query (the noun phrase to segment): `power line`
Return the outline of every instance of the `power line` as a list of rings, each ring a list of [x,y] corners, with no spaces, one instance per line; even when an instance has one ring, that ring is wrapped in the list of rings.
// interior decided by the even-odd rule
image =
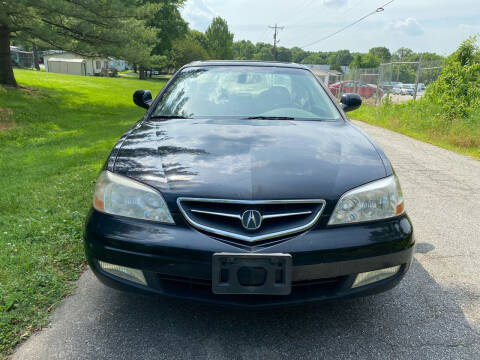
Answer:
[[[318,18],[318,14],[312,9],[311,9],[310,13],[305,16],[304,16],[299,19],[296,16],[292,17],[297,19],[295,22],[286,24],[286,27],[290,28],[290,29],[294,27],[298,24],[301,23],[305,23],[312,15]],[[336,18],[342,16],[348,12],[350,12],[362,2],[365,0],[358,0],[357,2],[353,3],[353,4],[342,11],[338,11],[334,16],[328,16],[331,18],[335,17]],[[291,37],[293,36],[289,36],[288,38],[287,36],[287,41],[289,41],[294,38]],[[307,5],[309,5],[313,2],[311,2]],[[296,34],[295,37],[296,39]],[[291,31],[290,34],[291,35]]]
[[[307,2],[306,1],[303,5],[305,6],[297,8],[297,12],[289,17],[288,21],[292,22],[297,19],[298,19],[298,15],[303,14],[307,9],[308,11],[310,6],[314,1],[315,0],[311,0]],[[287,26],[290,26],[291,24],[292,23],[287,23]]]
[[[295,16],[291,18],[296,20],[296,21],[292,23],[287,23],[286,26],[290,28],[294,25],[296,25],[300,23],[305,23],[306,20],[311,19],[311,16],[314,16],[318,18],[318,14],[312,9],[306,9],[311,11],[305,16],[304,16],[299,19]],[[348,12],[349,12],[364,0],[359,0],[351,6],[343,10],[345,11],[339,11],[333,16],[337,17],[341,16]],[[329,15],[329,19],[330,18],[334,17]]]
[[[370,16],[376,13],[378,13],[384,11],[384,7],[385,7],[394,1],[395,0],[392,0],[377,8],[373,11],[364,16],[350,24],[338,30],[333,33],[326,36],[320,39],[305,45],[301,46],[301,48],[305,48],[323,41],[332,37],[358,23]]]
[[[296,18],[298,15],[302,13],[306,10],[308,10],[309,6],[313,3],[314,0],[305,0],[304,2],[299,5],[296,9],[296,13],[292,15],[291,13],[289,17],[289,19],[285,18],[285,21],[287,21],[287,20],[292,21],[292,19]],[[286,27],[285,26],[281,28],[282,30]],[[270,26],[269,26],[268,28],[274,28]],[[280,22],[284,22],[284,21],[280,21]],[[288,23],[287,26],[289,26]]]
[[[284,28],[285,27],[280,27],[276,24],[273,26],[269,26],[269,28],[274,29],[274,33],[273,37],[274,41],[273,45],[274,59],[275,60],[277,60],[277,45],[279,41],[277,37],[278,33],[278,30],[283,30]]]
[[[296,8],[297,12],[295,15],[296,16],[308,7],[314,0],[304,0],[304,2]],[[265,37],[269,28],[274,28],[271,26],[267,26],[266,30],[265,31],[261,36],[262,42],[265,40]],[[290,20],[292,17],[290,13],[289,18]],[[283,19],[279,22],[284,22]],[[284,27],[280,28],[283,29]],[[284,19],[287,20],[287,18]]]
[[[309,5],[315,0],[304,0],[304,2],[299,4],[295,9],[296,13],[294,14],[290,11],[288,15],[288,17],[281,17],[279,22],[282,23],[286,22],[287,21],[291,21],[293,17],[294,18],[296,17],[307,9],[308,9]]]

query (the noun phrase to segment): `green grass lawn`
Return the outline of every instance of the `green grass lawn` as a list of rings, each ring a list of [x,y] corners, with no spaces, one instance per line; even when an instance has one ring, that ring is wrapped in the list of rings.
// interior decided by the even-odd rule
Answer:
[[[480,113],[473,113],[469,118],[448,122],[444,121],[439,114],[440,110],[421,102],[417,101],[406,104],[385,104],[377,107],[365,104],[358,109],[348,114],[350,118],[387,128],[394,131],[399,132],[412,137],[462,154],[468,155],[476,159],[480,160]]]
[[[17,342],[48,322],[48,314],[57,303],[74,288],[73,281],[78,278],[84,266],[84,259],[82,243],[82,226],[90,204],[96,176],[117,139],[135,122],[140,119],[144,111],[132,103],[133,90],[148,88],[155,96],[166,82],[157,80],[141,81],[137,79],[86,77],[22,70],[18,70],[14,72],[20,85],[26,89],[5,89],[0,87],[0,313],[0,357],[9,353]]]

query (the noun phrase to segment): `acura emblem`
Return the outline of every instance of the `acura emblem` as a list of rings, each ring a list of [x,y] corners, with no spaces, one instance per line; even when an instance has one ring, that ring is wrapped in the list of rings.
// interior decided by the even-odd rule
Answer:
[[[250,230],[256,230],[260,228],[262,221],[262,216],[259,211],[255,210],[247,210],[243,212],[241,219],[242,225],[245,229]]]

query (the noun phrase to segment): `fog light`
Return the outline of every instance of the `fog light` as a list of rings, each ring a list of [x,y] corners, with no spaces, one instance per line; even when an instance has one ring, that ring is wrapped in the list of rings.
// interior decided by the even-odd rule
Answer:
[[[127,267],[108,263],[102,261],[98,261],[101,268],[105,271],[111,274],[130,281],[138,283],[143,285],[147,285],[143,272],[141,270]]]
[[[375,282],[380,281],[393,276],[399,272],[401,265],[397,266],[381,269],[373,271],[361,273],[358,274],[352,286],[352,288],[363,286]]]

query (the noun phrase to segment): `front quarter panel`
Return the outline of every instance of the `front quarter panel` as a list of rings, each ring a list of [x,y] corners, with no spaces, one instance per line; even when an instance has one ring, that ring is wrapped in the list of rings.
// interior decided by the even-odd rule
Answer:
[[[350,124],[354,129],[365,137],[372,145],[375,149],[379,155],[384,165],[386,173],[386,176],[390,176],[394,173],[393,168],[389,160],[384,152],[375,140],[374,140],[369,136],[361,129],[357,126],[350,122]]]

